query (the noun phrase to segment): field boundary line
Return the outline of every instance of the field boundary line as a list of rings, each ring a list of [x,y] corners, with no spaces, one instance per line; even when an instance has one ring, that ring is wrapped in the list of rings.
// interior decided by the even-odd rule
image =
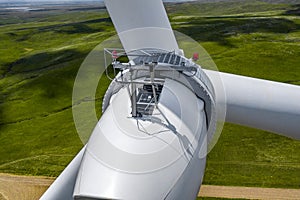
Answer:
[[[65,156],[71,157],[75,155],[69,154],[50,154],[48,155],[40,155],[34,156],[23,158],[8,162],[1,164],[0,163],[0,168],[1,168],[14,164],[25,161],[30,160],[40,159],[52,157],[67,157]],[[0,172],[0,180],[2,175]]]

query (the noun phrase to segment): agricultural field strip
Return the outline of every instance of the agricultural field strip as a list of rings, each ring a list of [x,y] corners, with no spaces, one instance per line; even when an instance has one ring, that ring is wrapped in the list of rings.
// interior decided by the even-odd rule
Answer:
[[[300,198],[300,190],[296,189],[292,189],[272,188],[267,188],[249,187],[227,186],[206,185],[202,185],[198,196],[205,197],[212,197],[227,198],[234,199],[238,198],[249,199],[269,199],[276,200],[274,199],[281,200],[299,200]]]
[[[292,199],[299,199],[300,190],[292,189],[270,188],[244,187],[230,186],[203,185],[198,195],[200,197],[208,197],[231,198],[256,199]],[[54,180],[54,178],[23,176],[13,175],[0,173],[0,180],[3,184],[12,186],[17,184],[21,188],[10,188],[8,192],[6,187],[0,187],[0,192],[3,196],[8,195],[7,197],[15,197],[19,195],[15,193],[27,192],[41,195],[47,186],[48,187]],[[30,200],[29,195],[23,195],[28,198],[22,200]]]

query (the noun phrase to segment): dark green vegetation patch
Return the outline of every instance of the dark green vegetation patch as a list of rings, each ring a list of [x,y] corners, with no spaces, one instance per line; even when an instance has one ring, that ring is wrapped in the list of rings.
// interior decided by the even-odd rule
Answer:
[[[24,12],[10,12],[1,10],[0,31],[0,141],[1,149],[0,172],[17,174],[57,176],[80,149],[82,144],[76,133],[72,116],[72,88],[79,67],[87,54],[98,44],[105,39],[116,33],[106,12],[101,6],[69,7],[61,6],[52,8],[46,11]],[[275,4],[266,3],[259,1],[244,2],[199,4],[194,2],[182,4],[167,4],[167,9],[174,29],[189,35],[203,45],[211,55],[221,71],[295,84],[300,85],[300,30],[299,5]],[[208,157],[207,168],[204,181],[205,184],[273,187],[300,188],[300,143],[295,141],[266,132],[230,124],[226,124],[222,135],[218,143]],[[109,81],[103,78],[98,92],[96,96],[99,116],[101,101]]]

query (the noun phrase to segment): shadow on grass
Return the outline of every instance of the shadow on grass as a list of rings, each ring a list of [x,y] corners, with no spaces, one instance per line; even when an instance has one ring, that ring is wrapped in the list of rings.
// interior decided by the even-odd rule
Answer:
[[[203,18],[203,20],[199,19],[192,20],[181,25],[177,28],[175,27],[177,30],[188,35],[197,41],[202,42],[210,41],[217,42],[222,45],[229,46],[234,46],[227,40],[230,36],[234,36],[239,34],[262,33],[289,33],[300,29],[300,25],[290,20],[282,18],[246,18],[240,17],[222,18],[216,17],[218,18]]]
[[[70,11],[83,11],[98,10],[104,10],[107,8],[104,6],[97,6],[95,7],[90,7],[78,8],[74,8],[68,10]]]
[[[6,93],[5,94],[0,91],[0,130],[6,125],[30,120],[36,117],[45,117],[52,113],[61,112],[71,107],[72,90],[77,71],[86,55],[86,53],[73,50],[64,50],[66,51],[50,52],[52,53],[46,52],[37,54],[22,58],[12,63],[8,64],[8,71],[3,79],[14,76],[17,81],[9,85],[10,87],[6,89]],[[13,114],[8,117],[3,114],[4,109],[11,109],[11,107],[15,107],[15,113],[26,113],[21,115]],[[5,86],[0,85],[0,89]],[[5,103],[5,108],[1,103]],[[27,110],[33,110],[30,112]]]
[[[3,125],[2,125],[4,120],[3,111],[3,109],[1,105],[0,104],[0,138],[2,133],[3,134],[1,131],[3,129]],[[0,103],[1,104],[1,101]]]
[[[47,110],[47,115],[53,112],[60,112],[70,108],[71,105],[73,84],[76,76],[77,70],[79,66],[74,66],[69,65],[66,68],[48,71],[48,72],[34,79],[23,85],[20,89],[27,91],[43,91],[39,95],[35,100],[37,103],[41,104],[41,110]]]
[[[289,10],[285,12],[285,15],[293,15],[300,16],[300,4],[295,4],[297,5],[293,5],[293,9]]]
[[[1,131],[3,129],[3,125],[2,125],[4,121],[4,116],[3,111],[4,107],[3,104],[5,101],[5,99],[7,95],[4,92],[3,94],[4,89],[3,85],[0,84],[0,138],[1,137],[3,133]],[[3,78],[5,77],[2,77],[0,74],[0,81]]]
[[[16,30],[19,31],[24,31],[26,30],[31,31],[28,34],[18,39],[17,41],[22,41],[26,40],[33,34],[37,34],[43,32],[53,31],[57,33],[78,34],[87,34],[101,32],[105,30],[105,29],[101,27],[101,23],[111,23],[111,22],[110,18],[100,18],[102,19],[97,19],[89,20],[78,22],[74,22],[62,24],[49,25],[47,26],[38,27],[20,28]]]
[[[54,67],[63,63],[65,63],[73,60],[79,58],[83,57],[87,54],[85,53],[79,52],[75,50],[64,50],[60,51],[50,52],[45,52],[32,55],[25,57],[19,59],[14,62],[6,64],[7,72],[5,76],[9,74],[25,73],[38,71],[48,69],[46,68]]]
[[[10,68],[9,77],[4,77],[4,79],[13,77],[16,81],[8,86],[5,93],[2,92],[3,85],[0,85],[0,131],[5,125],[28,121],[37,117],[45,117],[53,113],[61,112],[71,107],[72,103],[72,90],[74,81],[78,70],[86,54],[86,53],[73,50],[66,50],[50,53],[42,53],[23,58],[13,63],[9,64]],[[12,107],[15,107],[15,113],[9,114],[9,118],[3,114],[6,108],[5,113],[12,109]],[[1,103],[5,103],[5,107],[1,105]],[[32,110],[29,113],[28,110]]]

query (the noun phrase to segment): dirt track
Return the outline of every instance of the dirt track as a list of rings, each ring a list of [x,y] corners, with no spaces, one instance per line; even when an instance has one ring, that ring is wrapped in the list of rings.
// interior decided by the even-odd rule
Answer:
[[[240,187],[222,186],[202,185],[200,191],[199,196],[206,197],[210,197],[231,198],[236,198],[253,199],[284,200],[300,200],[300,189],[289,189],[267,188],[245,187]]]
[[[216,186],[206,185],[202,185],[199,195],[205,197],[212,197],[235,198],[256,199],[285,200],[283,199],[294,200],[300,200],[300,189],[283,189],[265,188],[243,187]],[[18,176],[5,174],[0,174],[0,200],[33,200],[38,199],[54,180],[50,178]]]
[[[53,181],[54,179],[45,178],[41,177],[33,177],[19,176],[4,174],[0,174],[0,200],[31,200],[38,199],[49,186]]]

